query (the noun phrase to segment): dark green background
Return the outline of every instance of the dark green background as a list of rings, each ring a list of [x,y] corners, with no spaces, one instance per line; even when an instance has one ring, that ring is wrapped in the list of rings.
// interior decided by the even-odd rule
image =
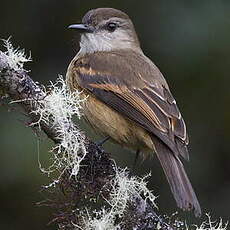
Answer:
[[[159,67],[166,78],[169,84],[187,124],[190,138],[190,163],[185,165],[199,199],[204,212],[209,212],[214,218],[223,217],[226,221],[230,216],[230,153],[229,149],[230,109],[230,95],[229,91],[230,75],[230,1],[212,0],[173,0],[163,0],[89,1],[71,0],[67,1],[41,0],[37,1],[28,0],[14,1],[1,1],[0,28],[0,38],[8,38],[11,34],[13,43],[32,53],[33,61],[26,66],[34,80],[47,84],[50,80],[54,81],[59,73],[64,75],[68,64],[78,49],[76,33],[67,30],[67,26],[72,23],[78,22],[85,12],[92,8],[101,7],[114,7],[123,10],[129,14],[135,25],[144,51]],[[55,225],[45,226],[52,217],[52,210],[45,208],[37,208],[34,204],[44,198],[39,191],[41,186],[48,183],[46,176],[41,174],[38,165],[38,144],[40,149],[40,156],[44,166],[48,165],[50,144],[45,136],[38,142],[33,131],[25,126],[23,122],[23,117],[13,111],[8,113],[8,108],[1,106],[0,111],[0,207],[0,229],[55,229]],[[175,204],[159,164],[155,158],[142,163],[138,171],[139,176],[152,170],[150,186],[159,197],[158,202],[161,212],[172,213],[175,209]],[[112,144],[107,144],[105,148],[112,152],[119,166],[131,166],[135,155]]]

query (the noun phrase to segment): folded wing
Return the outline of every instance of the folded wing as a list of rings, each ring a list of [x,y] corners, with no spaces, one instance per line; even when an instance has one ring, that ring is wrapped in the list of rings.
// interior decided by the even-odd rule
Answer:
[[[159,70],[151,63],[140,58],[128,56],[121,54],[108,54],[104,56],[96,53],[87,57],[81,58],[74,63],[72,84],[77,84],[74,88],[79,86],[93,95],[111,108],[135,122],[149,132],[155,146],[156,153],[165,173],[174,197],[179,207],[186,210],[195,209],[195,214],[198,216],[202,213],[197,199],[190,182],[186,174],[182,163],[178,156],[181,156],[188,160],[189,158],[187,147],[188,142],[188,138],[184,121],[166,83]],[[140,71],[137,73],[131,67],[134,65],[143,65],[136,68]],[[123,63],[115,59],[122,57]],[[119,62],[119,66],[115,65]]]

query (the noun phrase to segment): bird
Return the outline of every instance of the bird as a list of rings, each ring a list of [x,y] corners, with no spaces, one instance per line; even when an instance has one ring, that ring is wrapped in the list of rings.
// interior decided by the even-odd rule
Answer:
[[[194,211],[195,216],[199,217],[201,214],[201,208],[192,186],[183,166],[182,159],[189,160],[188,145],[189,141],[185,123],[174,98],[164,77],[158,68],[142,51],[138,37],[133,24],[130,18],[127,14],[120,10],[112,8],[99,8],[89,10],[83,17],[80,24],[71,24],[68,28],[73,29],[80,33],[80,49],[69,65],[66,74],[66,82],[71,92],[78,90],[82,91],[82,97],[86,98],[82,109],[85,119],[93,128],[96,132],[122,146],[136,151],[137,156],[139,152],[144,158],[151,156],[155,153],[159,160],[165,174],[174,198],[179,208],[185,211]]]

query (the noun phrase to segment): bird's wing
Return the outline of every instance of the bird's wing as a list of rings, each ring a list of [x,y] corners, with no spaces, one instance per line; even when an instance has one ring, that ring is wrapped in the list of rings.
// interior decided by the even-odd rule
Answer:
[[[188,159],[188,153],[187,149],[188,139],[185,124],[174,99],[171,94],[167,86],[156,84],[155,83],[154,75],[152,78],[148,76],[142,79],[143,72],[134,73],[136,72],[129,69],[130,65],[124,63],[122,66],[114,67],[112,63],[117,63],[117,60],[112,60],[117,58],[117,55],[112,55],[109,60],[95,54],[94,56],[87,57],[78,59],[73,66],[73,71],[79,85],[88,91],[100,100],[118,112],[137,123],[149,132],[157,137],[173,151],[176,155],[180,154],[186,159]],[[119,67],[122,69],[119,72]]]
[[[142,58],[144,55],[137,55],[116,53],[98,54],[96,53],[74,60],[70,66],[71,83],[73,88],[80,87],[86,90],[111,108],[135,122],[149,132],[153,140],[157,156],[162,166],[177,204],[181,208],[185,210],[190,210],[194,208],[196,217],[201,215],[201,209],[195,193],[189,180],[185,172],[183,165],[178,156],[181,155],[188,160],[188,153],[187,149],[188,139],[185,125],[174,99],[163,77],[158,69],[146,58]]]

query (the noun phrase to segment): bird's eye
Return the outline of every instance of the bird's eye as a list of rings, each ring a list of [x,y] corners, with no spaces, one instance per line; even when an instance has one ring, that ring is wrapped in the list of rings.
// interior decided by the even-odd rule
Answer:
[[[108,31],[113,32],[114,32],[117,27],[117,24],[112,22],[110,23],[108,23],[107,26]]]

